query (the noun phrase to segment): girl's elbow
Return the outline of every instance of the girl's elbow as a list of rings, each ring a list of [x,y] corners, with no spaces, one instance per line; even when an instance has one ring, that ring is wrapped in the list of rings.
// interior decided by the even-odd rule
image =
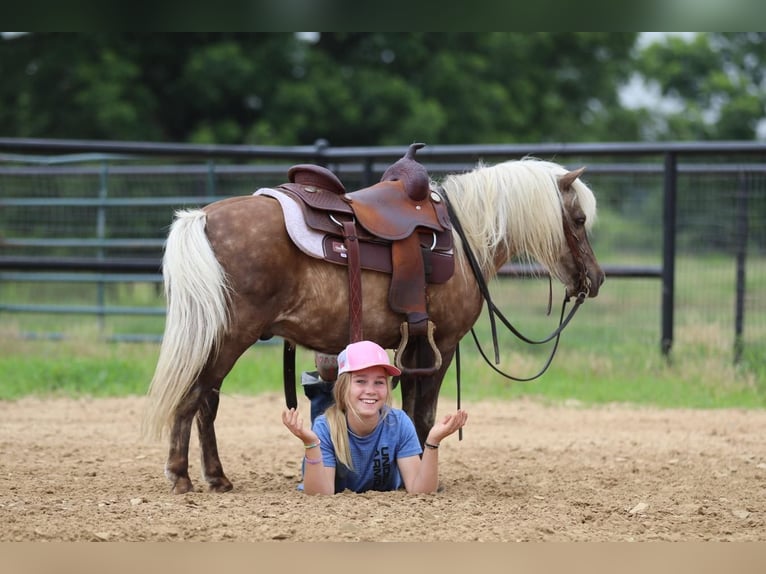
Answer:
[[[335,493],[326,489],[308,489],[304,487],[303,492],[307,495],[311,496],[326,495],[330,495]]]
[[[334,484],[332,483],[327,484],[319,482],[320,483],[313,483],[310,481],[305,481],[304,484],[303,492],[308,495],[329,495],[334,494]]]
[[[438,485],[433,486],[425,485],[415,485],[409,488],[405,487],[406,492],[409,494],[432,494],[436,492]]]

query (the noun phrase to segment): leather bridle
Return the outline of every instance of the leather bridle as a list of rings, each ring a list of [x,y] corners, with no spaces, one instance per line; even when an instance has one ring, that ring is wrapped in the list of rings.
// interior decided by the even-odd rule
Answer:
[[[578,269],[579,284],[573,307],[565,317],[566,307],[572,296],[564,295],[558,327],[550,334],[542,339],[532,339],[522,334],[505,316],[497,307],[492,300],[489,288],[459,220],[444,189],[440,188],[440,194],[444,197],[453,226],[461,240],[466,257],[472,270],[481,294],[486,303],[489,317],[494,351],[494,364],[489,360],[480,343],[473,327],[471,333],[480,354],[491,368],[504,377],[515,381],[524,382],[533,380],[544,374],[550,365],[557,350],[561,334],[589,294],[590,286],[584,254],[584,247],[574,232],[568,216],[562,208],[563,232],[574,262]],[[541,370],[532,377],[515,377],[494,366],[500,363],[496,318],[500,320],[517,338],[529,344],[537,345],[556,340],[549,356]],[[460,377],[458,372],[458,386]],[[457,351],[459,357],[459,347]]]
[[[563,229],[565,238],[574,262],[578,269],[578,293],[577,298],[587,298],[590,290],[590,283],[585,262],[585,249],[580,239],[573,230],[570,219],[562,208]]]

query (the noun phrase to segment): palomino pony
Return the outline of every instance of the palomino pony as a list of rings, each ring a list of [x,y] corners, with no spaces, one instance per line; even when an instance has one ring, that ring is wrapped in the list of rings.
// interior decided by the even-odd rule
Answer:
[[[187,468],[191,427],[196,417],[202,460],[202,473],[211,490],[223,492],[233,488],[220,463],[214,426],[222,383],[240,356],[258,340],[278,336],[293,344],[322,353],[337,354],[350,342],[347,268],[305,255],[289,238],[280,204],[270,197],[248,196],[220,200],[200,209],[178,212],[167,239],[163,262],[167,309],[166,326],[156,370],[150,386],[144,430],[147,437],[159,438],[166,429],[171,432],[165,473],[177,494],[193,489]],[[583,170],[570,172],[558,164],[526,158],[490,166],[479,165],[473,172],[447,176],[440,186],[432,185],[449,203],[485,278],[492,278],[500,267],[517,254],[535,260],[565,285],[567,297],[596,297],[604,277],[586,236],[596,216],[596,201],[591,191],[579,178]],[[401,377],[402,406],[414,423],[422,443],[434,422],[440,385],[461,338],[470,330],[481,312],[483,300],[471,267],[466,262],[463,243],[455,233],[455,273],[447,282],[427,287],[428,314],[437,328],[433,337],[444,361],[433,376]],[[397,348],[401,318],[387,304],[390,276],[380,272],[362,271],[363,327],[365,337],[389,349]]]

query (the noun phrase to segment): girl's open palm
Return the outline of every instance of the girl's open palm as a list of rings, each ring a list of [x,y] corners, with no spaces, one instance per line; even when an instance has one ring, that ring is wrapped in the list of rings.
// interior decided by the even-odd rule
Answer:
[[[316,434],[312,430],[304,429],[303,426],[303,420],[296,409],[292,408],[293,409],[285,409],[282,414],[282,420],[284,424],[290,431],[293,434],[304,442],[304,444],[308,444],[316,442],[319,440]]]
[[[429,435],[437,443],[458,430],[466,424],[468,416],[467,412],[461,409],[453,413],[447,414],[440,420],[435,423],[430,432]]]

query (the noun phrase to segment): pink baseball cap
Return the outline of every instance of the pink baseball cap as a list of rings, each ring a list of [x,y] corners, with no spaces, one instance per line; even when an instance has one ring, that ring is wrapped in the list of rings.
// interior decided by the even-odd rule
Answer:
[[[390,375],[401,375],[401,370],[391,364],[388,354],[384,349],[375,343],[370,341],[362,341],[350,344],[338,355],[338,374],[360,370],[375,366],[380,366]]]

